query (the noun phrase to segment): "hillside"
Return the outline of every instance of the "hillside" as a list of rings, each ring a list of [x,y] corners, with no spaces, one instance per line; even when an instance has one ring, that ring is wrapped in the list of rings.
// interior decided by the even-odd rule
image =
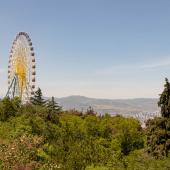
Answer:
[[[96,111],[101,114],[105,113],[116,114],[126,114],[144,112],[153,112],[158,111],[157,103],[158,99],[154,98],[147,98],[127,99],[102,99],[90,98],[82,96],[68,96],[70,97],[56,98],[56,100],[63,108],[67,110],[71,109],[75,109],[74,108],[81,111],[81,110],[85,111],[89,106],[92,106],[95,110]]]

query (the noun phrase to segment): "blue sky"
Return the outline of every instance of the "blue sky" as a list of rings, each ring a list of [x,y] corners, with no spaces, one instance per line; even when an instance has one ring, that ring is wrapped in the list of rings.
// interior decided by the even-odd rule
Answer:
[[[140,1],[136,0],[44,0],[31,0],[27,1],[19,0],[0,0],[0,83],[1,85],[0,96],[3,96],[7,90],[7,66],[9,53],[12,42],[17,32],[24,31],[30,35],[35,49],[37,66],[37,86],[41,87],[45,96],[54,96],[59,97],[73,95],[82,95],[90,97],[103,98],[128,98],[151,97],[157,97],[162,90],[165,77],[170,77],[170,0],[144,0]]]

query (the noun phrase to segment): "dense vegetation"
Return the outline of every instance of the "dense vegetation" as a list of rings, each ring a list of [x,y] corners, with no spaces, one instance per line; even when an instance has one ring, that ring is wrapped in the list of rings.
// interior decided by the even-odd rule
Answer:
[[[167,78],[164,90],[160,97],[159,105],[161,108],[162,117],[149,120],[145,129],[142,129],[139,121],[132,118],[125,118],[119,115],[112,117],[108,114],[99,117],[91,107],[84,113],[75,110],[65,111],[56,103],[53,96],[50,101],[45,101],[42,97],[41,89],[38,89],[33,98],[31,98],[31,103],[24,104],[17,98],[12,99],[6,98],[0,101],[0,169],[7,170],[31,170],[35,169],[44,170],[51,170],[55,169],[66,170],[158,170],[170,170],[170,160],[169,156],[170,144],[170,86]]]

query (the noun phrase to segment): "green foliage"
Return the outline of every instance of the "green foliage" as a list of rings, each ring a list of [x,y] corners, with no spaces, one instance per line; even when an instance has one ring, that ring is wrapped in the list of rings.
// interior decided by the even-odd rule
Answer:
[[[38,89],[35,93],[33,97],[31,98],[31,102],[33,105],[37,105],[41,106],[45,105],[46,102],[43,98],[42,92],[40,88],[38,88]]]
[[[158,160],[153,158],[148,155],[142,150],[137,150],[133,152],[132,152],[127,156],[120,158],[122,159],[118,158],[114,159],[114,161],[104,166],[88,166],[87,165],[86,170],[169,170],[170,168],[170,158],[165,158]]]
[[[145,134],[139,122],[132,118],[126,118],[119,116],[111,117],[108,113],[102,116],[92,113],[84,114],[75,110],[65,112],[57,110],[58,106],[52,98],[50,105],[29,104],[31,103],[21,104],[18,98],[11,100],[6,98],[0,102],[0,129],[0,161],[1,169],[5,170],[12,169],[31,169],[48,170],[52,169],[67,170],[139,170],[137,169],[153,170],[160,169],[167,170],[169,166],[169,159],[156,160],[146,153],[145,154],[144,144]],[[163,119],[156,120],[156,123],[149,123],[153,127],[152,131],[158,127],[170,127],[169,122]],[[162,142],[161,133],[160,135],[160,141]]]
[[[3,99],[0,103],[0,120],[2,121],[6,121],[9,117],[14,116],[16,115],[21,106],[21,100],[20,102],[19,98],[10,99],[7,97]]]
[[[170,151],[170,85],[168,80],[166,77],[165,82],[164,89],[161,95],[160,94],[160,99],[158,103],[158,105],[161,109],[161,113],[162,117],[156,118],[155,118],[152,120],[148,120],[147,124],[146,122],[147,128],[147,138],[148,152],[152,154],[154,157],[159,158],[163,156],[165,156],[167,157]]]
[[[50,113],[52,113],[50,112],[58,114],[62,112],[62,107],[57,104],[59,103],[56,103],[54,97],[52,97],[51,100],[50,99],[47,103],[47,107]]]
[[[140,149],[144,147],[144,143],[142,130],[139,123],[138,123],[132,119],[131,121],[127,121],[127,118],[122,125],[122,132],[120,136],[120,138],[121,150],[124,155],[128,155],[131,151],[138,149]]]
[[[168,156],[168,155],[170,148],[170,120],[169,118],[159,117],[161,118],[156,118],[147,122],[147,126],[148,128],[147,132],[148,138],[147,136],[148,152],[150,153],[157,158],[161,157],[162,156]]]
[[[47,109],[47,113],[46,117],[47,121],[50,121],[57,124],[59,123],[59,119],[58,115],[62,113],[62,107],[57,104],[59,103],[56,103],[54,97],[52,97],[51,100],[50,99],[47,103],[47,107],[46,105]]]
[[[161,109],[161,113],[162,117],[169,118],[170,116],[170,84],[167,78],[166,77],[165,82],[164,89],[161,95],[160,96],[160,101],[159,99],[158,105]]]

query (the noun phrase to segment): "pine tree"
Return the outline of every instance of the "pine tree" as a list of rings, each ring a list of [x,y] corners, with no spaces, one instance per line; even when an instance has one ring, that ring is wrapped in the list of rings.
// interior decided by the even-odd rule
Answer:
[[[148,152],[150,153],[157,158],[158,158],[162,156],[168,156],[168,155],[170,151],[170,84],[167,78],[166,77],[165,82],[164,89],[161,95],[159,100],[158,105],[161,109],[161,117],[157,117],[152,120],[148,120],[146,124],[147,128],[147,136]]]
[[[35,93],[34,97],[31,98],[31,103],[35,105],[44,106],[46,102],[43,98],[42,92],[40,88],[38,88],[38,89]]]
[[[167,78],[165,80],[164,90],[160,96],[160,101],[159,99],[158,105],[161,109],[161,113],[162,117],[169,118],[170,116],[170,84]]]
[[[51,101],[50,99],[47,103],[47,107],[50,113],[51,112],[60,113],[62,111],[62,107],[58,105],[58,102],[57,104],[53,96],[51,99]]]
[[[51,100],[48,101],[46,105],[47,109],[46,120],[56,124],[60,123],[59,122],[59,118],[58,114],[62,112],[62,107],[57,104],[59,103],[56,103],[54,97],[52,97]]]

